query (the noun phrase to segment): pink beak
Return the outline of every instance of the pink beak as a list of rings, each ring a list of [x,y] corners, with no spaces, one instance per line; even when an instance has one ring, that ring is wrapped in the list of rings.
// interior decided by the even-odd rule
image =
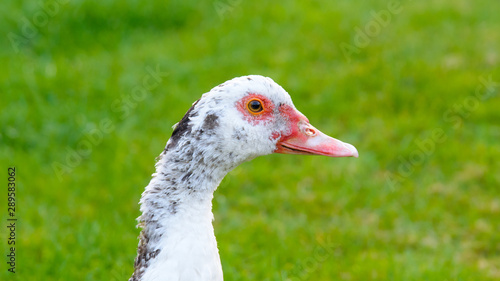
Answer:
[[[291,125],[291,134],[284,136],[278,141],[275,153],[307,155],[322,155],[332,157],[357,157],[359,156],[358,152],[354,146],[331,137],[323,133],[314,127],[308,122],[307,118],[294,110],[290,117]]]

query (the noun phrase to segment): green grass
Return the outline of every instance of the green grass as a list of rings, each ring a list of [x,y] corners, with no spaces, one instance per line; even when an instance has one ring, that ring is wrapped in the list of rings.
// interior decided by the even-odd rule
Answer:
[[[58,11],[19,45],[17,53],[8,38],[10,32],[23,37],[23,17],[31,21],[42,10],[36,1],[10,1],[3,2],[0,47],[0,96],[0,160],[4,187],[8,166],[17,167],[17,274],[9,274],[5,263],[7,251],[5,225],[1,232],[1,280],[126,280],[132,273],[139,230],[135,228],[139,199],[154,170],[154,159],[162,150],[174,125],[201,94],[229,78],[249,74],[270,76],[290,93],[296,106],[323,132],[355,145],[361,156],[357,159],[271,155],[244,164],[228,175],[216,192],[214,202],[215,228],[226,280],[406,280],[500,280],[500,95],[500,22],[498,1],[400,1],[402,9],[348,60],[340,47],[341,43],[354,44],[357,27],[363,28],[373,20],[372,13],[387,9],[387,1],[315,1],[311,3],[248,1],[71,1],[58,5]],[[134,89],[148,75],[147,66],[169,73],[143,97],[129,103],[127,116],[115,106],[131,99]],[[477,88],[481,86],[480,77],[491,77],[497,84],[484,100],[473,98]],[[93,138],[89,153],[80,159],[71,159],[72,153]],[[6,191],[2,188],[1,221],[6,224]],[[54,172],[54,162],[68,167],[60,178]],[[418,143],[423,140],[435,148],[425,155]],[[220,18],[214,3],[230,9]],[[440,141],[432,140],[434,130],[442,133]],[[104,131],[101,121],[111,125]]]

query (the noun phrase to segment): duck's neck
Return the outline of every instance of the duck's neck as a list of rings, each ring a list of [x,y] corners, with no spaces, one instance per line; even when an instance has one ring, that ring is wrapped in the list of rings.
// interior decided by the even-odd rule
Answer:
[[[134,273],[130,280],[134,281],[167,280],[204,280],[219,281],[223,279],[221,265],[212,223],[213,217],[212,210],[212,203],[213,193],[223,178],[232,167],[224,167],[205,157],[195,157],[193,151],[166,151],[161,154],[156,167],[156,173],[143,194],[141,200],[141,208],[142,214],[139,220],[139,224],[143,229],[141,233]],[[192,155],[189,159],[185,155]]]

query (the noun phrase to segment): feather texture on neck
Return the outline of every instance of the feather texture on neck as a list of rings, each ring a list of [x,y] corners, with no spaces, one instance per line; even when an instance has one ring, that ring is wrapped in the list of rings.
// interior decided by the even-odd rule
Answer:
[[[209,137],[216,128],[219,116],[215,114],[205,114],[202,127],[194,129],[190,121],[200,115],[195,108],[197,101],[177,125],[165,149],[161,154],[156,165],[156,172],[143,194],[140,202],[142,214],[139,218],[139,226],[143,228],[140,238],[134,273],[130,281],[149,280],[222,280],[222,270],[213,228],[212,200],[214,192],[226,174],[242,161],[236,158],[228,159],[216,139]]]

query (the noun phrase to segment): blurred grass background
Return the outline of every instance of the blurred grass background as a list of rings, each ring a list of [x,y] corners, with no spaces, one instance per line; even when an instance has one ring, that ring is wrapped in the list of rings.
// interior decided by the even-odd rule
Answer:
[[[5,226],[0,233],[3,252],[0,280],[127,280],[132,272],[139,230],[134,227],[140,210],[137,203],[154,170],[154,159],[163,149],[173,126],[201,94],[232,77],[250,74],[270,76],[290,93],[296,105],[321,131],[357,146],[360,159],[334,159],[323,157],[264,156],[239,167],[224,179],[214,198],[215,228],[226,280],[500,280],[500,110],[499,88],[500,2],[492,0],[466,1],[395,1],[401,9],[380,30],[372,29],[368,44],[346,57],[340,44],[355,46],[358,30],[375,23],[373,14],[388,10],[388,1],[217,1],[66,1],[6,1],[2,3],[0,90],[0,156],[4,185],[9,165],[17,168],[18,263],[16,275],[8,273],[5,262],[7,251]],[[167,74],[141,98],[133,100],[133,89],[142,84],[149,67]],[[81,159],[73,155],[94,136],[94,142]],[[427,155],[417,142],[432,143],[436,148]],[[6,192],[2,192],[2,222],[6,224]],[[434,130],[442,130],[445,139],[438,142],[432,139]],[[481,78],[498,82],[488,90],[482,86]],[[474,99],[477,88],[487,99]],[[103,134],[102,121],[109,127]]]

